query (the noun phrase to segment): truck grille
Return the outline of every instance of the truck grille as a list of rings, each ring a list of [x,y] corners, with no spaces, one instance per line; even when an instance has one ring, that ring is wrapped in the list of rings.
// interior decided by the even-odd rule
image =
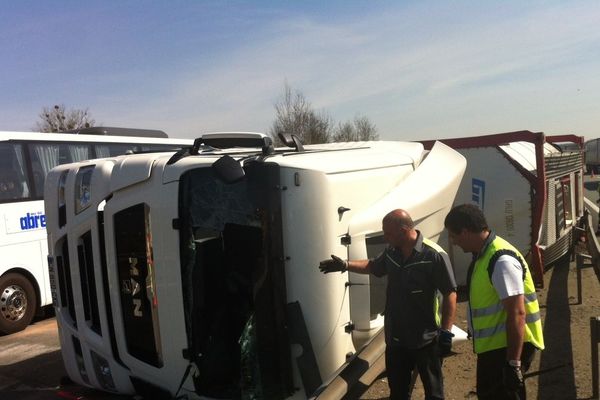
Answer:
[[[157,300],[155,293],[155,289],[152,252],[152,241],[150,229],[150,222],[149,207],[145,204],[139,204],[117,212],[114,216],[114,230],[121,305],[125,335],[128,350],[131,355],[153,366],[162,367],[162,358],[158,325]]]
[[[124,366],[123,362],[121,360],[116,342],[116,336],[114,326],[113,316],[110,292],[110,287],[108,282],[107,263],[104,230],[104,213],[101,211],[98,212],[98,231],[99,241],[102,282],[102,286],[105,302],[105,309],[108,326],[108,332],[114,359],[120,364]]]
[[[65,239],[60,247],[60,255],[56,255],[56,266],[59,282],[60,304],[61,307],[66,308],[74,327],[77,327],[76,320],[73,293],[68,252],[68,241]]]
[[[101,336],[101,329],[96,288],[96,284],[94,270],[93,254],[92,237],[91,232],[87,231],[80,239],[77,248],[79,268],[85,320],[89,323],[92,330]]]

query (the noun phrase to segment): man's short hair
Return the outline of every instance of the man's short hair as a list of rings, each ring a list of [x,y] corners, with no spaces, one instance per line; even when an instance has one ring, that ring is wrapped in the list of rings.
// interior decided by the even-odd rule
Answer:
[[[486,219],[482,211],[476,206],[472,204],[461,204],[451,209],[445,219],[444,224],[447,229],[454,233],[459,233],[464,229],[470,232],[477,233],[482,232],[489,229]]]

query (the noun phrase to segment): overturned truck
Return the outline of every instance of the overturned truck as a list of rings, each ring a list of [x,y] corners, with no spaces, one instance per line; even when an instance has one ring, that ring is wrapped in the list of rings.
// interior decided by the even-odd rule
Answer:
[[[437,241],[465,169],[465,158],[440,142],[427,151],[420,143],[386,142],[360,142],[303,146],[293,135],[281,135],[288,148],[273,148],[270,137],[252,133],[203,134],[192,147],[176,153],[137,154],[64,165],[53,169],[46,179],[45,193],[51,279],[63,357],[68,374],[75,382],[111,392],[169,398],[186,393],[191,398],[240,398],[297,399],[318,396],[344,369],[356,354],[382,330],[385,289],[382,279],[354,274],[320,274],[317,263],[331,254],[346,258],[364,258],[376,255],[385,246],[380,221],[389,210],[401,207],[409,211],[424,235]]]

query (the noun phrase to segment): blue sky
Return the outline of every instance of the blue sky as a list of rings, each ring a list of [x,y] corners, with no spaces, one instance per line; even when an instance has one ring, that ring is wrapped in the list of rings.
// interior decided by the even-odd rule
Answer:
[[[30,131],[35,125],[42,107],[63,104],[69,108],[88,108],[99,125],[162,129],[173,137],[195,137],[206,131],[268,131],[274,117],[274,104],[282,94],[284,82],[301,91],[317,110],[326,110],[336,122],[366,116],[375,124],[382,139],[411,140],[469,136],[526,129],[551,134],[573,133],[589,138],[600,137],[600,2],[594,1],[168,1],[28,1],[0,2],[0,130]]]

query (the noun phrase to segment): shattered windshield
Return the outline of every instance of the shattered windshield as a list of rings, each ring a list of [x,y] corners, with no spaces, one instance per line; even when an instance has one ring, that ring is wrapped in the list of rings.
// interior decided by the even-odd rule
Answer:
[[[277,367],[273,369],[273,363],[289,363],[289,345],[282,332],[286,322],[272,316],[280,314],[285,306],[285,289],[281,256],[273,257],[281,251],[279,195],[269,182],[273,175],[278,180],[278,170],[261,163],[254,168],[246,168],[246,178],[236,183],[227,184],[217,179],[211,168],[201,168],[189,171],[180,177],[179,221],[182,280],[186,326],[191,361],[195,363],[199,371],[194,380],[197,394],[218,398],[284,398],[288,390],[286,381],[281,382],[281,374],[287,379],[287,370]],[[274,290],[283,295],[277,297],[272,294]]]

